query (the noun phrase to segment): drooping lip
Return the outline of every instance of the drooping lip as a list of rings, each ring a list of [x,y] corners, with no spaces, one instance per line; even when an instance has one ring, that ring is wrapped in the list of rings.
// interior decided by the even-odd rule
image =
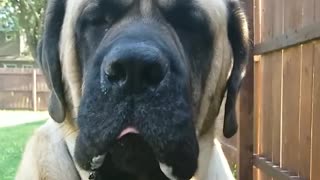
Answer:
[[[91,166],[91,173],[95,173],[93,174],[100,173],[102,169],[102,171],[103,171],[102,167],[105,162],[106,159],[110,158],[107,153],[93,157],[90,164]],[[164,174],[161,174],[169,179],[167,180],[178,180],[178,179],[173,173],[173,167],[170,166],[158,160],[157,161],[159,165],[159,171],[160,171]],[[139,134],[139,132],[136,128],[130,127],[126,128],[120,133],[120,134],[118,138],[119,141],[123,140],[122,137],[126,138],[126,137],[137,137],[140,135],[136,136],[136,134]],[[125,137],[123,136],[127,136]],[[108,163],[108,160],[107,161]]]
[[[140,134],[138,130],[135,128],[130,126],[128,127],[121,131],[121,132],[117,138],[117,140],[118,140],[125,136],[125,135],[132,134]]]

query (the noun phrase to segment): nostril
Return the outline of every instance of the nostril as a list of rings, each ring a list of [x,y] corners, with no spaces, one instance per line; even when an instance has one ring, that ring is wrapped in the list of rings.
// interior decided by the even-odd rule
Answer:
[[[166,73],[166,69],[163,65],[156,61],[157,62],[150,63],[145,65],[144,69],[142,73],[142,76],[146,85],[151,86],[155,86],[159,85],[159,84],[163,79]]]
[[[126,80],[126,70],[124,66],[121,63],[115,62],[107,66],[106,70],[105,68],[105,73],[110,83],[120,83],[120,84]]]

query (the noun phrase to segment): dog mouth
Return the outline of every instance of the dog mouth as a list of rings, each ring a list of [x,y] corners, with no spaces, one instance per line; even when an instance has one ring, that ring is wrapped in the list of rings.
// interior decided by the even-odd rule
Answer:
[[[193,124],[191,111],[187,111],[184,103],[180,103],[175,107],[155,107],[145,108],[137,107],[133,114],[125,111],[122,116],[115,115],[107,110],[104,114],[88,112],[85,108],[79,112],[78,121],[80,131],[76,139],[74,155],[76,163],[84,170],[95,172],[99,178],[95,178],[95,180],[105,179],[138,180],[179,180],[186,180],[191,178],[196,172],[199,149]],[[100,119],[107,116],[107,119]],[[121,108],[126,108],[126,106],[121,106]],[[84,102],[86,105],[91,103]]]
[[[94,180],[110,179],[147,180],[151,179],[156,180],[178,180],[178,178],[174,176],[172,172],[172,168],[164,163],[157,160],[155,155],[151,147],[143,139],[139,132],[136,128],[132,127],[128,127],[123,130],[119,135],[114,143],[110,146],[110,150],[104,154],[99,155],[92,158],[90,165],[91,165],[91,169],[94,174]]]
[[[132,127],[128,126],[130,127],[125,128],[119,135],[117,138],[117,140],[119,140],[123,137],[129,134],[139,134],[139,132],[136,128]]]

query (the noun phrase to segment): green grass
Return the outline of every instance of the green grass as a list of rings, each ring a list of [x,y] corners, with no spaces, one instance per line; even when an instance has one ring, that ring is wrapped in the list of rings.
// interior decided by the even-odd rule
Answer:
[[[37,122],[20,125],[17,126],[0,128],[0,180],[13,180],[23,152],[25,145],[27,141],[30,137],[35,129],[45,122],[42,121],[41,122]]]

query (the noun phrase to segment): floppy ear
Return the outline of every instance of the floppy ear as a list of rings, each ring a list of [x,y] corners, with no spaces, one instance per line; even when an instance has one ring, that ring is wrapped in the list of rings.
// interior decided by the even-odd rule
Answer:
[[[229,17],[228,15],[228,36],[230,44],[232,49],[233,55],[233,65],[232,69],[231,74],[227,83],[227,98],[225,108],[225,113],[223,129],[224,136],[228,138],[232,137],[237,131],[237,126],[238,128],[236,117],[236,102],[241,83],[245,69],[248,59],[249,41],[248,36],[248,27],[246,18],[244,13],[238,1],[232,0],[228,2]]]
[[[62,75],[60,62],[59,55],[59,45],[60,33],[64,17],[65,9],[65,5],[64,0],[49,0],[48,3],[45,16],[44,26],[44,30],[42,38],[38,45],[38,55],[37,59],[40,66],[46,78],[47,84],[51,91],[50,98],[48,106],[48,110],[50,115],[55,121],[60,123],[64,121],[65,117],[65,107],[64,90],[62,80]]]

